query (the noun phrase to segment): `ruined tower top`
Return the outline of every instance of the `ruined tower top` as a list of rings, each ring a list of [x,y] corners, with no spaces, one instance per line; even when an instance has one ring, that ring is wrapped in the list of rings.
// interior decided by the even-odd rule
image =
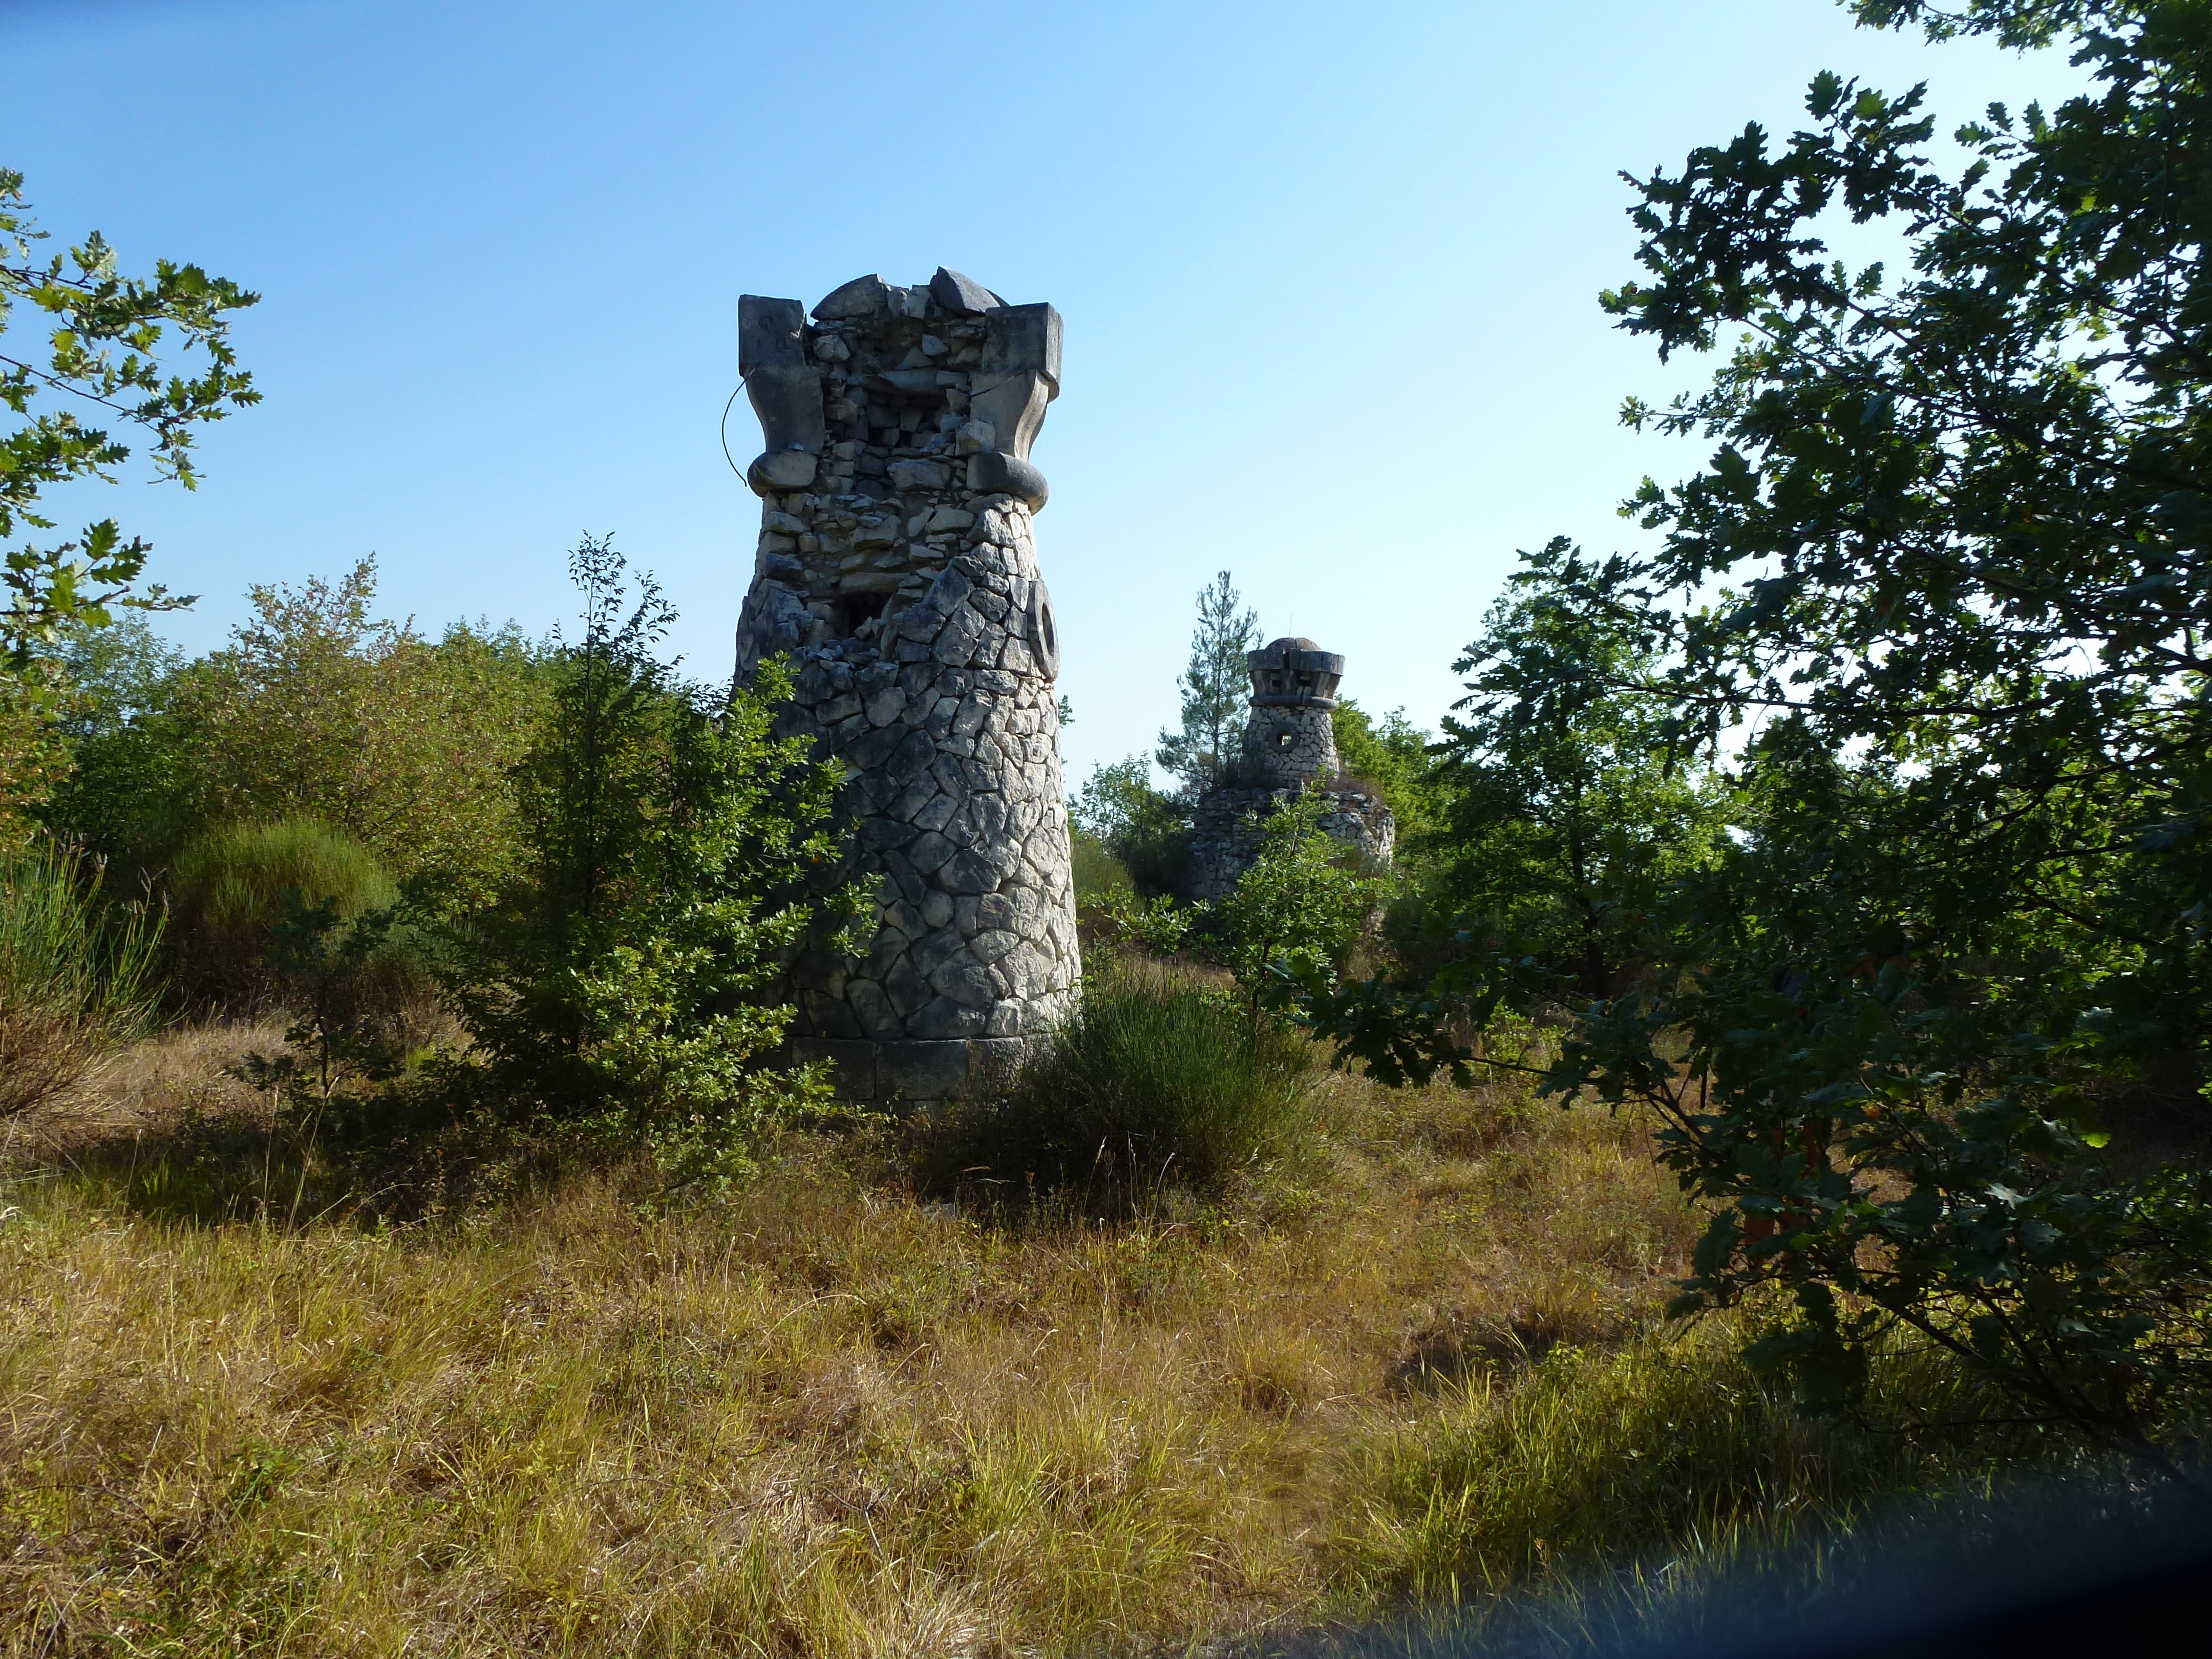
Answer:
[[[1322,651],[1311,639],[1283,637],[1246,656],[1252,689],[1241,770],[1248,786],[1271,788],[1291,787],[1333,779],[1339,769],[1333,726],[1336,690],[1346,669],[1344,656]]]

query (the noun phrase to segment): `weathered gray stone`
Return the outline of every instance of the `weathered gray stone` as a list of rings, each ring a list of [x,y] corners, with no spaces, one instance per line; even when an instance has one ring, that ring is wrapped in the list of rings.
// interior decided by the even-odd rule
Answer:
[[[930,293],[941,308],[949,312],[975,315],[999,307],[1002,303],[990,291],[964,275],[940,266],[929,283]]]
[[[909,1035],[926,1039],[981,1035],[988,1023],[986,1014],[978,1009],[964,1006],[945,995],[938,995],[907,1022]]]
[[[850,281],[834,290],[814,307],[812,314],[818,321],[864,320],[891,312],[890,289],[878,276],[872,275]]]
[[[744,295],[739,297],[739,371],[741,379],[749,379],[758,367],[795,366],[805,362],[802,337],[806,313],[800,301]]]
[[[908,849],[908,856],[915,869],[926,876],[936,872],[955,855],[957,850],[953,843],[937,831],[922,833]]]
[[[865,1034],[873,1039],[894,1038],[902,1034],[903,1024],[883,987],[869,980],[857,980],[848,987],[847,997]]]
[[[886,468],[886,476],[894,486],[902,492],[943,489],[951,479],[951,470],[945,463],[927,459],[902,459],[890,462]]]
[[[1211,902],[1226,896],[1256,857],[1265,819],[1302,795],[1319,792],[1327,800],[1320,827],[1352,847],[1370,866],[1389,865],[1394,852],[1395,819],[1380,798],[1340,777],[1332,720],[1346,659],[1303,638],[1282,638],[1247,654],[1252,693],[1239,761],[1221,786],[1202,796],[1195,809],[1190,843],[1193,896]]]

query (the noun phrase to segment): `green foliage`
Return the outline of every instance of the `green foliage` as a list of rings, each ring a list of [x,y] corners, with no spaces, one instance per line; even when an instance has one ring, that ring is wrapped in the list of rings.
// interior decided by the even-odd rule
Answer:
[[[811,1070],[770,1071],[762,1061],[781,1041],[793,1012],[766,999],[787,956],[817,920],[845,902],[808,896],[840,858],[830,828],[837,770],[810,761],[805,740],[772,736],[771,708],[791,690],[779,667],[765,665],[755,688],[720,701],[679,682],[653,655],[672,614],[648,577],[631,600],[624,562],[604,540],[585,539],[570,564],[586,602],[580,637],[554,650],[549,709],[514,775],[521,848],[514,874],[490,904],[462,911],[446,927],[447,988],[476,1041],[475,1066],[512,1110],[629,1139],[648,1139],[684,1177],[721,1182],[748,1170],[747,1146],[769,1122],[824,1097],[826,1085]]]
[[[1633,650],[1544,657],[1513,706],[1537,708],[1595,679],[1600,702],[1647,703],[1646,729],[1668,743],[1748,724],[1727,838],[1650,897],[1639,993],[1594,1004],[1564,1039],[1551,1086],[1656,1111],[1664,1158],[1715,1213],[1680,1308],[1723,1308],[1778,1286],[1799,1316],[1750,1357],[1796,1376],[1809,1407],[1835,1410],[1863,1399],[1869,1354],[1900,1324],[2004,1388],[2015,1413],[2064,1426],[2179,1477],[2170,1441],[2203,1415],[2212,1385],[2212,1208],[2205,1186],[2212,733],[2203,690],[2212,540],[2212,293],[2202,262],[2212,209],[2208,13],[2201,3],[1978,3],[1963,14],[1866,0],[1863,19],[2022,40],[2069,34],[2098,90],[1960,131],[1972,163],[1950,180],[1920,153],[1934,129],[1917,89],[1898,99],[1823,74],[1807,99],[1813,125],[1775,151],[1759,128],[1638,185],[1646,283],[1606,297],[1625,327],[1671,351],[1731,347],[1710,390],[1627,418],[1718,441],[1708,468],[1673,489],[1646,482],[1631,507],[1662,538],[1654,554],[1591,564],[1555,551],[1546,574],[1567,616],[1617,629]],[[1316,1004],[1322,1024],[1383,1068],[1462,1064],[1448,1008],[1369,988]],[[1832,259],[1818,230],[1835,210],[1895,226],[1911,249],[1906,280]]]
[[[1904,0],[1863,0],[1863,20],[2024,40],[2068,35],[2097,87],[2052,112],[1996,106],[1958,135],[1973,160],[1949,179],[1921,153],[1935,129],[1917,89],[1897,98],[1823,74],[1807,98],[1811,125],[1776,148],[1759,127],[1637,185],[1646,281],[1606,296],[1607,307],[1662,351],[1729,349],[1709,390],[1626,418],[1718,444],[1706,469],[1671,489],[1647,481],[1629,507],[1661,540],[1649,556],[1586,562],[1555,544],[1535,569],[1553,613],[1583,634],[1568,650],[1495,653],[1486,755],[1555,707],[1598,711],[1661,752],[1743,726],[1725,836],[1613,914],[1614,950],[1644,967],[1633,992],[1592,1002],[1563,1039],[1550,1086],[1656,1112],[1663,1158],[1715,1214],[1679,1309],[1724,1308],[1778,1287],[1798,1315],[1750,1356],[1796,1378],[1808,1407],[1845,1410],[1864,1399],[1869,1354],[1902,1325],[2005,1389],[2012,1409],[2180,1475],[2172,1448],[2212,1403],[2212,1196],[2207,1193],[2207,1046],[2212,1042],[2212,725],[2203,690],[2212,611],[2212,291],[2203,263],[2212,211],[2212,30],[2201,0],[1983,0],[1958,13]],[[1372,984],[1309,994],[1307,1016],[1385,1076],[1419,1077],[1471,1058],[1457,1033],[1506,1001],[1506,977],[1460,968],[1418,994]],[[1845,265],[1823,239],[1842,214],[1905,237],[1910,275]],[[1555,775],[1539,747],[1506,780],[1527,788]]]
[[[76,628],[64,632],[57,652],[58,668],[70,693],[58,726],[69,751],[69,766],[39,815],[55,836],[76,842],[121,867],[145,866],[154,849],[173,849],[184,831],[178,800],[177,752],[165,715],[184,662],[183,654],[160,639],[143,617],[125,616],[106,628]]]
[[[2202,3],[2003,3],[1948,15],[1916,4],[1866,4],[1863,17],[1954,32],[2070,35],[2097,90],[1960,130],[1972,164],[1948,179],[1921,153],[1934,128],[1917,90],[1896,98],[1826,75],[1809,91],[1810,127],[1773,152],[1758,129],[1638,185],[1645,282],[1607,297],[1624,326],[1670,351],[1740,341],[1707,392],[1632,417],[1720,441],[1710,467],[1673,489],[1647,483],[1632,505],[1663,541],[1651,558],[1589,573],[1593,594],[1644,607],[1673,665],[1650,689],[1705,728],[1754,717],[1741,840],[1709,876],[1686,884],[1657,936],[1674,974],[1644,1004],[1611,1008],[1568,1046],[1557,1081],[1652,1103],[1672,1125],[1665,1154],[1691,1188],[1722,1206],[1687,1293],[1694,1304],[1725,1304],[1767,1283],[1790,1289],[1803,1324],[1765,1355],[1796,1370],[1816,1401],[1850,1399],[1869,1340],[1901,1320],[2003,1382],[2022,1407],[2171,1468],[2157,1432],[2203,1408],[2212,1237],[2200,1158],[2208,1037],[2207,810],[2212,738],[2202,683],[2212,537],[2212,295],[2203,259],[2212,216],[2212,33]],[[1912,249],[1905,281],[1833,260],[1809,222],[1833,205],[1900,227]],[[1732,580],[1746,587],[1704,609],[1659,601]]]
[[[955,1128],[954,1167],[971,1173],[988,1167],[1001,1180],[1084,1187],[1096,1206],[1120,1208],[1170,1185],[1203,1190],[1255,1161],[1282,1150],[1305,1119],[1312,1048],[1302,1036],[1269,1019],[1255,1020],[1223,990],[1166,970],[1126,965],[1107,956],[1087,964],[1082,1002],[1033,1055],[1005,1097],[974,1108]]]
[[[1139,896],[1145,898],[1183,893],[1188,883],[1190,820],[1186,806],[1152,786],[1151,762],[1139,754],[1109,765],[1099,764],[1070,805],[1073,831],[1103,846],[1126,872]]]
[[[161,919],[143,906],[106,903],[99,892],[100,869],[74,852],[37,843],[0,854],[0,1119],[10,1118],[52,1099],[84,1079],[106,1056],[150,1030],[156,1019]]]
[[[0,167],[0,334],[10,328],[20,305],[47,328],[42,350],[0,354],[0,396],[15,423],[0,439],[0,540],[57,526],[39,507],[44,492],[79,480],[112,480],[132,451],[103,421],[121,421],[145,435],[155,477],[196,487],[191,447],[198,427],[259,401],[246,374],[238,369],[228,340],[228,313],[255,303],[258,297],[195,266],[159,260],[152,280],[119,276],[113,252],[96,232],[64,254],[38,260],[32,245],[46,237],[27,213],[21,173]],[[8,547],[0,576],[0,675],[9,682],[7,698],[49,720],[61,712],[65,690],[51,661],[55,641],[67,629],[107,624],[117,608],[161,609],[175,604],[159,586],[137,590],[150,549],[142,538],[125,539],[114,520],[100,520],[69,540]],[[35,742],[19,755],[0,748],[0,790],[10,811],[40,797],[56,767]],[[205,358],[198,374],[180,373],[162,358],[163,340],[173,331],[180,353]],[[60,409],[33,409],[46,395],[64,400]]]
[[[1587,564],[1562,540],[1523,562],[1455,671],[1473,676],[1446,728],[1434,785],[1444,827],[1427,890],[1431,904],[1468,932],[1467,975],[1496,979],[1510,1006],[1528,1015],[1625,991],[1654,902],[1666,882],[1708,861],[1720,829],[1718,788],[1682,756],[1666,708],[1627,690],[1651,641],[1636,616],[1581,602]]]
[[[1349,866],[1349,850],[1322,827],[1331,805],[1327,796],[1315,792],[1303,796],[1263,821],[1258,855],[1215,912],[1220,928],[1220,948],[1251,1009],[1283,1000],[1290,987],[1331,984],[1350,947],[1373,911],[1379,892],[1377,883]]]
[[[1172,956],[1182,951],[1194,927],[1209,914],[1206,905],[1181,906],[1165,894],[1141,902],[1126,892],[1115,894],[1109,902],[1100,907],[1096,915],[1107,937],[1117,944],[1135,942],[1158,956]]]
[[[299,988],[287,968],[287,930],[294,927],[295,907],[328,908],[333,921],[350,923],[392,909],[400,896],[397,883],[371,851],[346,832],[312,820],[294,818],[264,824],[224,824],[198,837],[180,851],[168,873],[167,888],[174,919],[171,936],[176,982],[189,1000],[237,1007],[270,997],[290,997]],[[404,981],[420,974],[403,948],[387,949],[384,967],[404,994]]]
[[[1412,723],[1402,708],[1392,711],[1377,725],[1352,698],[1340,698],[1331,720],[1341,772],[1354,781],[1367,783],[1380,793],[1396,821],[1399,847],[1409,849],[1422,846],[1435,827],[1438,807],[1434,784],[1431,734]]]
[[[253,618],[234,631],[230,646],[171,678],[165,710],[149,723],[150,741],[166,755],[173,811],[186,827],[306,816],[340,827],[361,840],[403,878],[432,867],[477,893],[488,891],[516,854],[515,800],[508,780],[545,696],[545,672],[535,653],[511,630],[495,635],[459,626],[434,643],[406,626],[374,619],[374,564],[365,559],[338,580],[252,588]],[[126,825],[94,826],[118,836]]]
[[[1256,612],[1246,609],[1226,570],[1197,596],[1197,616],[1188,665],[1178,681],[1182,701],[1180,732],[1161,732],[1157,757],[1160,765],[1182,780],[1186,794],[1193,799],[1219,784],[1236,761],[1245,723],[1250,678],[1245,654],[1261,642]]]
[[[1088,908],[1133,892],[1133,884],[1127,870],[1104,842],[1079,824],[1071,824],[1070,836],[1072,874],[1079,908]]]

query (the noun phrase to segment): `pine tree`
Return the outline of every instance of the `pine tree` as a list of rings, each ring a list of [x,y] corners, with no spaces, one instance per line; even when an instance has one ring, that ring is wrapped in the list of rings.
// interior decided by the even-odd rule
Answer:
[[[1158,762],[1182,781],[1186,793],[1194,796],[1218,785],[1232,762],[1230,748],[1241,734],[1249,683],[1246,654],[1261,642],[1257,612],[1244,609],[1230,573],[1224,570],[1197,596],[1198,613],[1188,665],[1177,683],[1182,694],[1181,732],[1161,731]]]

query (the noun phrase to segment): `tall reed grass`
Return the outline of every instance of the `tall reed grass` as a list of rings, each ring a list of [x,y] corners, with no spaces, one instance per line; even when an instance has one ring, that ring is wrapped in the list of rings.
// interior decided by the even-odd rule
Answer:
[[[1030,1059],[1004,1097],[971,1110],[957,1125],[954,1137],[963,1168],[1049,1188],[1078,1186],[1109,1208],[1167,1188],[1209,1189],[1238,1170],[1286,1149],[1310,1121],[1315,1052],[1305,1037],[1267,1018],[1255,1021],[1224,988],[1174,969],[1099,958],[1091,965],[1079,1006]]]
[[[36,843],[0,854],[0,1118],[13,1117],[52,1101],[82,1082],[107,1057],[154,1027],[160,990],[157,966],[162,919],[143,904],[111,904],[100,893],[103,870],[73,850]]]
[[[295,892],[309,906],[331,902],[346,921],[398,902],[398,885],[373,853],[350,834],[316,821],[295,818],[270,823],[221,824],[187,844],[168,871],[167,885],[175,913],[173,969],[178,988],[192,1004],[240,1010],[295,996],[298,988],[283,983],[270,964],[270,948],[286,914],[285,893]],[[362,975],[356,988],[373,1014],[404,1011],[430,996],[428,971],[408,935],[395,930]]]

